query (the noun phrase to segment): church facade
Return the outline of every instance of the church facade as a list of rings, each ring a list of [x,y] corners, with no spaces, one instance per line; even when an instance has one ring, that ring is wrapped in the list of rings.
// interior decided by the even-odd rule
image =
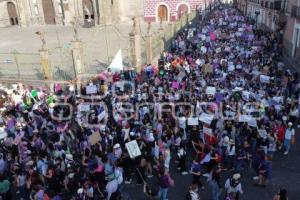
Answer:
[[[202,1],[211,1],[209,0],[0,0],[0,27],[14,26],[15,25],[25,27],[37,25],[54,25],[58,24],[63,25],[70,25],[76,16],[82,26],[93,26],[101,24],[109,24],[129,20],[134,16],[147,21],[172,21],[178,19],[185,13],[203,6]]]

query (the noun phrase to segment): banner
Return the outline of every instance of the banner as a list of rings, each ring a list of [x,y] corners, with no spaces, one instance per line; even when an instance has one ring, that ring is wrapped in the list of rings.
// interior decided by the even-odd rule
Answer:
[[[130,158],[134,159],[135,158],[141,155],[141,152],[136,140],[132,140],[134,141],[131,141],[125,144],[125,146],[129,154]]]

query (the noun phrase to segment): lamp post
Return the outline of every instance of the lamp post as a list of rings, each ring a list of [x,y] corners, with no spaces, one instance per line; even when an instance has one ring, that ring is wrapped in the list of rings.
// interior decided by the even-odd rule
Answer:
[[[258,11],[255,11],[256,19],[256,28],[257,30],[258,20],[258,16],[260,15],[260,11],[256,10]]]

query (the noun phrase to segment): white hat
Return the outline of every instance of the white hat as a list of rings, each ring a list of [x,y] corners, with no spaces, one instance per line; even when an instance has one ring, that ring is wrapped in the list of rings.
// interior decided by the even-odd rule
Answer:
[[[120,148],[120,144],[118,143],[114,145],[113,148],[115,149]]]
[[[73,158],[72,154],[66,154],[66,158],[67,160],[71,160],[72,162]]]
[[[229,142],[229,137],[227,136],[224,137],[224,142],[227,143]]]
[[[288,125],[291,126],[293,125],[292,122],[289,122]]]
[[[241,175],[238,173],[233,175],[233,179],[236,180],[240,179]]]

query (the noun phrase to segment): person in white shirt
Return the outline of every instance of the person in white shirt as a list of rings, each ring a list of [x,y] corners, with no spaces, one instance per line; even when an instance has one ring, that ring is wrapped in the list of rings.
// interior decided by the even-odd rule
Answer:
[[[290,121],[288,124],[288,127],[285,132],[284,146],[285,150],[284,155],[286,155],[289,153],[291,142],[292,144],[292,140],[295,135],[295,129],[291,126],[293,125]]]
[[[227,195],[232,194],[233,194],[236,200],[240,199],[239,198],[239,195],[242,194],[243,194],[242,186],[240,182],[240,176],[241,178],[240,174],[234,174],[234,175],[226,180],[225,185],[225,189],[227,193]]]

